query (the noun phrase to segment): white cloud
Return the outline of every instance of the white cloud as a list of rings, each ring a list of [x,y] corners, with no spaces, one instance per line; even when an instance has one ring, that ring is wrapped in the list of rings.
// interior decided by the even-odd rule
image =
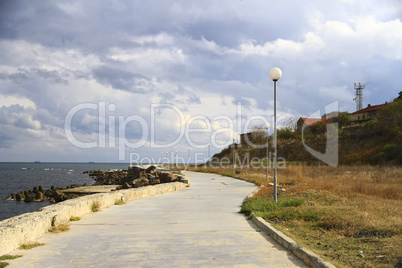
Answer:
[[[0,95],[0,107],[6,106],[10,106],[16,104],[17,104],[25,108],[29,108],[36,109],[36,106],[34,102],[27,98],[22,96],[22,97]]]

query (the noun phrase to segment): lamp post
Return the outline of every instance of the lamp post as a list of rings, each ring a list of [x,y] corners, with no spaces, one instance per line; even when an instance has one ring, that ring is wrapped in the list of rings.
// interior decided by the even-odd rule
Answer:
[[[175,169],[177,166],[177,150],[175,150],[175,159],[174,162],[175,160],[174,165]]]
[[[232,169],[233,169],[232,171],[234,175],[235,171],[235,139],[233,138],[232,152],[233,158],[232,163],[233,161],[233,165]]]
[[[190,147],[188,147],[188,156],[187,167],[190,163]]]
[[[268,184],[268,166],[269,160],[268,143],[269,137],[268,133],[270,125],[271,124],[267,123],[265,124],[266,134],[266,140],[267,138],[266,143],[266,180]]]
[[[210,157],[210,149],[211,145],[209,142],[208,147],[208,156],[209,162],[211,158]]]
[[[276,95],[277,90],[276,85],[277,87],[277,82],[281,77],[282,76],[282,72],[279,68],[275,67],[270,70],[269,74],[270,78],[274,81],[274,201],[277,202],[277,137],[276,118],[277,118],[276,113],[277,107],[276,109],[277,101],[277,93]]]

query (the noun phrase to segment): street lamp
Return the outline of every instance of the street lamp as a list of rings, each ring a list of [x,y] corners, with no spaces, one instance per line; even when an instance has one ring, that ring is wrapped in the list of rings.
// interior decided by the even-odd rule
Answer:
[[[210,162],[210,149],[211,145],[209,142],[208,147],[208,158]]]
[[[266,134],[266,140],[267,138],[266,143],[266,180],[268,183],[268,171],[269,155],[268,148],[269,132],[268,133],[270,125],[271,124],[267,123],[265,124]]]
[[[190,161],[190,147],[188,147],[188,156],[187,167],[190,163],[189,164]]]
[[[269,74],[270,78],[274,81],[274,201],[277,202],[277,137],[276,118],[277,118],[276,113],[277,107],[276,109],[277,101],[277,93],[276,95],[277,90],[276,86],[277,82],[281,77],[282,76],[282,72],[279,68],[275,67],[270,70]]]
[[[175,159],[174,162],[175,160],[174,165],[175,169],[177,166],[177,150],[175,150]]]
[[[233,144],[232,148],[233,162],[232,160],[233,164],[233,169],[232,171],[234,175],[235,171],[235,169],[234,171],[235,167],[235,140],[233,137]]]

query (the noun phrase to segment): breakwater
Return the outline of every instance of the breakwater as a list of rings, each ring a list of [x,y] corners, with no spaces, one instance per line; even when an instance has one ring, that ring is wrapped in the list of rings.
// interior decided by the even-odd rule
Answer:
[[[102,193],[84,196],[75,199],[67,200],[63,202],[45,207],[39,211],[23,214],[0,222],[0,255],[9,253],[16,249],[21,245],[26,243],[33,242],[49,230],[52,226],[56,226],[70,221],[71,217],[82,216],[92,212],[91,207],[94,203],[98,203],[101,210],[114,205],[118,200],[122,200],[126,202],[148,197],[160,195],[165,193],[172,192],[188,187],[189,183],[177,182],[167,183],[115,191],[108,193]]]
[[[82,173],[87,170],[94,170],[127,169],[129,164],[115,163],[97,163],[95,164],[85,163],[24,163],[20,162],[16,163],[10,162],[4,163],[3,161],[0,165],[0,221],[16,216],[35,211],[43,207],[50,205],[50,200],[39,202],[18,202],[15,200],[6,200],[11,193],[18,193],[30,189],[36,186],[42,185],[46,189],[50,189],[53,185],[59,188],[65,188],[73,184],[80,185],[86,184],[91,185],[96,182],[87,174]]]

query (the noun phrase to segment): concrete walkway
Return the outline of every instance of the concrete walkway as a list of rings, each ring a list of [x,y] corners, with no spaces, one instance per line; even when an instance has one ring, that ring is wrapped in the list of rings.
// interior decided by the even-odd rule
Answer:
[[[114,206],[97,213],[92,213],[85,216],[80,221],[71,223],[71,230],[60,234],[47,233],[37,241],[47,245],[28,250],[17,250],[11,255],[20,254],[24,257],[9,261],[11,267],[306,267],[304,263],[261,232],[239,212],[242,200],[256,188],[253,184],[213,174],[186,172],[191,182],[191,187],[172,193],[134,201],[122,206]]]

